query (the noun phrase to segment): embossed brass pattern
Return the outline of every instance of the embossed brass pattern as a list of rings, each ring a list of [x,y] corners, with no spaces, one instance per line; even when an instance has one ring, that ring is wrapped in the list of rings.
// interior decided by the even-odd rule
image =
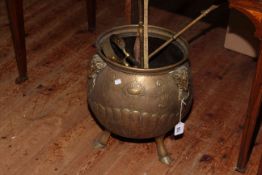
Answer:
[[[99,73],[106,67],[106,63],[101,59],[99,55],[94,55],[91,63],[91,73],[89,77],[89,93],[91,93],[92,89],[93,91],[95,85],[96,79]]]
[[[95,102],[91,102],[91,107],[94,113],[99,115],[98,119],[100,123],[102,123],[105,128],[113,133],[116,133],[124,137],[131,138],[151,138],[163,135],[167,133],[174,125],[174,123],[178,123],[178,119],[175,113],[154,113],[142,112],[126,108],[116,108],[105,106]],[[164,124],[165,128],[162,127]]]
[[[185,100],[189,97],[190,93],[189,89],[190,87],[190,72],[188,64],[186,64],[181,66],[175,70],[171,72],[170,71],[170,75],[174,78],[178,88],[178,99],[180,100],[184,99]]]

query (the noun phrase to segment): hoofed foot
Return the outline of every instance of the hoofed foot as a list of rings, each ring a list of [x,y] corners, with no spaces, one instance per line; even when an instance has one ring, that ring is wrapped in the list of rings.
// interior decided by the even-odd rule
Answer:
[[[161,157],[159,155],[159,159],[161,163],[169,165],[171,164],[173,160],[172,159],[168,154],[167,156]]]
[[[155,139],[156,141],[158,156],[161,163],[165,164],[170,165],[172,161],[172,159],[169,155],[165,147],[164,142],[164,136],[160,136],[162,137],[159,137]]]
[[[110,132],[105,130],[105,131],[102,132],[99,137],[95,140],[94,147],[94,148],[98,148],[99,149],[104,148],[107,144],[108,141],[110,137],[111,132],[110,134]]]

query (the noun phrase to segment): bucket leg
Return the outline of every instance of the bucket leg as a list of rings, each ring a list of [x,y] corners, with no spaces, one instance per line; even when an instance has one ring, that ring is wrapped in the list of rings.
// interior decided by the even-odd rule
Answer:
[[[168,165],[171,164],[172,160],[167,151],[164,144],[164,136],[160,136],[162,137],[159,137],[155,139],[157,148],[158,155],[160,162],[161,162]]]
[[[111,133],[109,131],[105,130],[104,130],[95,141],[94,146],[96,148],[104,148],[106,145],[110,137]]]

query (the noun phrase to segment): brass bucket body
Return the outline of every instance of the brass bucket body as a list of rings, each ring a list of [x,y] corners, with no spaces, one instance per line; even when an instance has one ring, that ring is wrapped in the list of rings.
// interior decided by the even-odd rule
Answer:
[[[185,103],[181,116],[182,120],[186,115],[191,107],[192,97],[190,66],[188,58],[188,43],[180,37],[172,43],[181,52],[182,56],[176,62],[164,66],[147,69],[128,67],[119,64],[106,57],[103,53],[102,46],[105,41],[113,34],[117,34],[124,38],[131,37],[135,37],[137,33],[137,25],[129,25],[114,28],[102,34],[97,41],[97,54],[94,55],[91,63],[92,71],[89,77],[88,92],[88,99],[89,107],[100,124],[108,131],[123,137],[136,139],[157,138],[163,136],[175,126],[180,121],[180,109],[182,99]],[[163,28],[153,26],[149,26],[149,38],[156,38],[165,41],[174,35],[173,32]]]

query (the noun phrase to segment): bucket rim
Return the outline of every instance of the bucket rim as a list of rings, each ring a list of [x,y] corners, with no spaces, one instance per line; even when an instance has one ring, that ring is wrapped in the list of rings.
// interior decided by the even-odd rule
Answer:
[[[101,44],[103,40],[107,38],[113,34],[124,34],[127,36],[134,36],[137,32],[138,25],[124,25],[115,27],[112,28],[107,30],[98,36],[96,43],[97,53],[109,66],[119,70],[120,71],[133,74],[134,72],[140,74],[138,73],[144,74],[151,73],[160,73],[169,72],[173,70],[187,62],[189,62],[188,55],[189,45],[187,41],[183,38],[179,37],[172,43],[176,43],[177,46],[180,46],[180,50],[183,52],[183,56],[181,60],[174,64],[169,65],[157,68],[150,68],[148,69],[131,67],[125,66],[115,62],[108,58],[102,53]],[[161,27],[150,25],[148,27],[149,32],[149,36],[161,37],[165,37],[168,39],[174,35],[175,33],[171,30]]]

